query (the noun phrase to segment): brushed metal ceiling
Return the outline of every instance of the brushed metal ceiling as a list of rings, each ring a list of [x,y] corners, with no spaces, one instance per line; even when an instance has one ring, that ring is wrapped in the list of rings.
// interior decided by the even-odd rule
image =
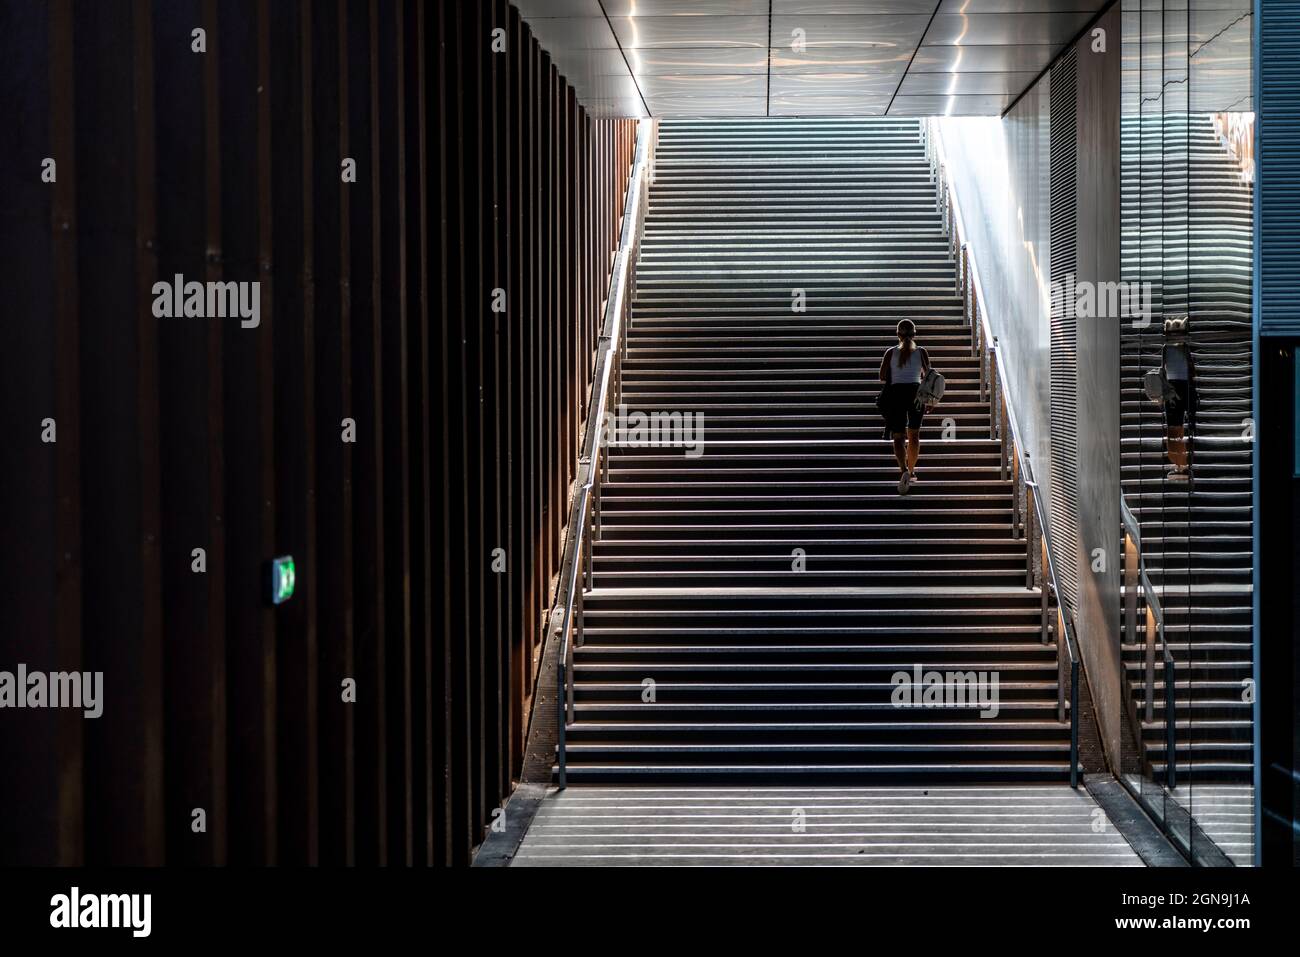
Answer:
[[[998,115],[1015,100],[1109,0],[512,0],[544,49],[551,55],[585,107],[596,116]],[[1205,102],[1239,98],[1211,89],[1221,80],[1233,86],[1249,73],[1250,0],[1163,0],[1165,22],[1178,2],[1188,13],[1179,29],[1207,62]],[[1152,0],[1125,0],[1126,24],[1131,23]]]

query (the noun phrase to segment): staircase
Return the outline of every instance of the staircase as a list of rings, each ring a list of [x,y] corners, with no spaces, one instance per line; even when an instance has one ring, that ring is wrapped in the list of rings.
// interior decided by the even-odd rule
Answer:
[[[585,643],[574,653],[575,720],[568,727],[567,772],[571,782],[1035,782],[1069,780],[1069,722],[1058,720],[1056,637],[1040,632],[1040,592],[1026,588],[1026,546],[1013,522],[1011,481],[1003,477],[949,250],[916,120],[663,120],[637,279],[620,400],[628,413],[703,413],[703,455],[672,447],[612,447],[602,492],[601,533],[593,552],[594,588],[584,598]],[[900,318],[910,317],[949,387],[942,407],[926,419],[918,484],[908,498],[897,495],[898,470],[874,405],[879,361]],[[989,673],[999,681],[999,714],[982,718],[978,707],[897,707],[891,699],[895,674],[922,671]]]
[[[1208,116],[1126,116],[1123,122],[1123,259],[1125,280],[1154,280],[1152,325],[1143,330],[1127,328],[1123,341],[1123,484],[1125,497],[1142,527],[1143,550],[1166,615],[1168,644],[1176,663],[1177,755],[1180,780],[1248,782],[1252,775],[1252,707],[1243,695],[1252,669],[1251,571],[1252,567],[1251,446],[1243,437],[1251,411],[1251,192],[1240,180],[1237,165],[1218,140]],[[1142,392],[1141,375],[1159,365],[1163,317],[1190,313],[1200,402],[1194,439],[1193,482],[1168,483],[1162,412]],[[1143,723],[1143,737],[1155,772],[1164,774],[1166,722],[1163,679],[1155,687],[1155,721]],[[1145,708],[1144,648],[1125,645],[1125,666],[1139,714]]]

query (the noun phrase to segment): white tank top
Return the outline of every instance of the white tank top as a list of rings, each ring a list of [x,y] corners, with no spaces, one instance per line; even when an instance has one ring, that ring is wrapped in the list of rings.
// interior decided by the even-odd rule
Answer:
[[[914,347],[909,357],[900,365],[901,350],[895,347],[890,356],[889,364],[890,372],[890,383],[895,384],[906,384],[921,383],[923,375],[922,353],[920,347]]]

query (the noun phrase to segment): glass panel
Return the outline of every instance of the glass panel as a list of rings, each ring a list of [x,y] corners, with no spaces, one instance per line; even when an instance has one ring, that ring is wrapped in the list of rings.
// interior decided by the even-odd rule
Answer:
[[[1149,608],[1136,573],[1126,575],[1126,585],[1140,594],[1125,601],[1137,614],[1124,636],[1127,706],[1137,742],[1124,767],[1125,777],[1176,841],[1200,858],[1250,864],[1253,842],[1250,572],[1251,530],[1251,210],[1253,173],[1250,46],[1252,23],[1249,0],[1132,0],[1124,5],[1123,143],[1123,279],[1139,286],[1150,312],[1127,317],[1123,338],[1124,392],[1123,470],[1125,499],[1140,527],[1142,552],[1154,598]],[[1148,398],[1146,376],[1158,373],[1150,388],[1166,394],[1163,406]]]

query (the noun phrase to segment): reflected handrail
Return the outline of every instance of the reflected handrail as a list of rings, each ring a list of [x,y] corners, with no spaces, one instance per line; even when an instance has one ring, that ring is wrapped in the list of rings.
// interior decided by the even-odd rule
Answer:
[[[1149,578],[1141,545],[1141,528],[1126,500],[1121,493],[1121,512],[1125,541],[1125,632],[1130,646],[1136,643],[1137,617],[1137,598],[1140,591],[1147,608],[1145,629],[1144,709],[1146,722],[1154,722],[1155,669],[1154,665],[1157,646],[1160,652],[1165,685],[1164,696],[1166,735],[1166,758],[1165,781],[1167,789],[1175,789],[1177,781],[1176,747],[1177,723],[1176,700],[1176,666],[1165,637],[1165,617],[1159,594]],[[1141,748],[1143,767],[1150,767],[1145,748]]]
[[[567,763],[567,725],[574,717],[573,650],[583,644],[583,596],[592,586],[592,541],[600,537],[600,494],[602,470],[608,472],[607,452],[602,442],[606,414],[612,402],[617,406],[622,388],[622,368],[626,353],[625,328],[630,325],[630,308],[635,287],[637,263],[644,226],[654,149],[654,121],[643,118],[639,123],[633,165],[626,192],[619,246],[614,261],[593,376],[593,386],[587,411],[556,601],[549,621],[550,641],[558,640],[556,753],[559,787],[566,787]]]
[[[1012,526],[1017,533],[1022,525],[1022,495],[1024,535],[1028,543],[1027,587],[1039,587],[1042,598],[1041,629],[1044,643],[1048,640],[1050,607],[1055,599],[1058,666],[1058,720],[1064,720],[1068,703],[1070,724],[1070,786],[1077,788],[1079,775],[1079,705],[1080,660],[1071,613],[1061,600],[1063,594],[1057,574],[1057,559],[1039,485],[1016,416],[1014,401],[1009,400],[1009,382],[996,337],[989,327],[978,270],[968,243],[959,200],[947,177],[947,160],[937,119],[929,117],[922,126],[922,136],[938,191],[939,208],[950,243],[950,249],[959,266],[959,292],[963,292],[963,307],[973,332],[973,353],[979,358],[980,398],[989,397],[991,428],[1000,440],[1002,477],[1010,476],[1014,482]],[[1039,569],[1035,577],[1034,548],[1035,537],[1039,548]],[[1063,674],[1068,667],[1068,683]]]

